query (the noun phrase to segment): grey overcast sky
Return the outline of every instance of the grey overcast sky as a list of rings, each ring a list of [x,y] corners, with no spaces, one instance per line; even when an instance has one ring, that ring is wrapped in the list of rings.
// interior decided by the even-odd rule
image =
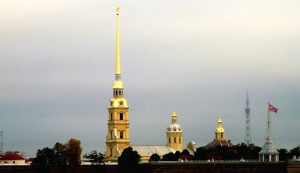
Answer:
[[[34,156],[37,149],[51,147],[57,142],[66,142],[71,138],[79,139],[82,143],[84,154],[94,149],[104,153],[107,124],[107,106],[112,94],[112,88],[114,77],[115,53],[115,8],[118,3],[121,7],[120,21],[122,77],[125,89],[125,95],[130,106],[130,133],[131,145],[166,145],[166,128],[171,122],[171,115],[174,109],[178,115],[178,122],[183,127],[185,145],[190,141],[195,141],[198,147],[205,145],[213,140],[218,118],[221,115],[227,136],[235,145],[244,141],[246,95],[247,89],[250,97],[252,139],[255,144],[260,146],[264,144],[266,133],[267,105],[268,101],[280,110],[277,115],[272,113],[274,142],[276,147],[290,149],[300,145],[300,135],[298,127],[300,120],[300,0],[245,0],[192,0],[188,1],[168,0],[153,0],[149,1],[131,0],[116,1],[100,0],[0,0],[0,130],[4,131],[4,151],[15,150],[27,152],[30,156]]]

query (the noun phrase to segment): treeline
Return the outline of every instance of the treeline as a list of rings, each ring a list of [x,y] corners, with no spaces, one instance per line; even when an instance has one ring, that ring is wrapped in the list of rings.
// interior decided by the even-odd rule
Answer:
[[[53,148],[46,147],[42,149],[37,150],[36,156],[37,157],[33,159],[32,164],[31,164],[35,172],[40,173],[48,173],[50,172],[52,168],[59,168],[60,172],[63,173],[72,172],[76,172],[81,163],[81,154],[82,150],[80,141],[75,139],[70,139],[67,143],[63,144],[58,142],[53,146]]]
[[[161,159],[156,153],[151,156],[149,161],[166,161],[187,160],[212,160],[210,159],[217,160],[242,160],[240,159],[247,160],[258,160],[259,158],[259,152],[261,151],[261,147],[257,146],[253,144],[247,145],[243,143],[235,145],[232,147],[220,146],[214,147],[216,148],[204,146],[197,148],[194,154],[195,155],[190,154],[188,150],[186,150],[186,149],[181,152],[177,151],[176,153],[171,153],[165,154]],[[283,148],[277,150],[279,153],[279,157],[280,161],[285,161],[296,157],[297,159],[300,155],[300,145],[296,147],[288,151],[288,150]]]
[[[164,155],[162,157],[157,154],[154,154],[150,157],[149,162],[159,161],[198,160],[256,160],[256,162],[259,158],[259,153],[262,148],[253,144],[247,145],[242,143],[232,146],[233,147],[218,146],[214,148],[212,147],[204,146],[197,148],[193,155],[186,149],[181,152],[178,151],[174,153],[171,152]],[[33,169],[38,173],[46,173],[50,172],[51,168],[59,168],[61,173],[75,172],[81,163],[81,155],[82,149],[79,140],[74,139],[70,139],[67,143],[63,144],[58,142],[51,148],[46,147],[37,151],[36,158],[32,162]],[[140,172],[139,164],[141,157],[137,151],[134,151],[130,146],[123,151],[121,155],[118,159],[118,172],[126,172],[129,170],[134,173],[135,172]],[[280,161],[285,161],[294,158],[300,158],[300,145],[288,151],[287,149],[278,149]],[[92,163],[92,165],[104,165],[103,161],[104,155],[94,150],[82,157]]]

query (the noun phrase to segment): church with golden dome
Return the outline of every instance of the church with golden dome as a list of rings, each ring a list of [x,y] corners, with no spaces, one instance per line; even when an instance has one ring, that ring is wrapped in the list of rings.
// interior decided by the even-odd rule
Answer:
[[[213,141],[206,145],[209,147],[210,147],[214,148],[218,146],[225,147],[232,147],[233,145],[230,141],[226,139],[226,136],[225,131],[222,124],[223,123],[221,119],[221,117],[219,117],[218,122],[217,129],[216,127],[215,133],[215,137]]]
[[[108,111],[107,135],[106,136],[106,148],[104,162],[117,162],[118,158],[127,147],[131,147],[140,154],[142,162],[148,162],[150,158],[153,154],[158,154],[160,157],[171,152],[174,153],[177,151],[183,151],[183,128],[177,123],[178,116],[174,110],[171,116],[171,123],[166,129],[166,141],[165,145],[132,145],[130,140],[129,119],[129,108],[128,103],[124,95],[124,88],[121,76],[120,42],[119,21],[120,10],[119,5],[116,10],[116,54],[115,75],[115,79],[113,85],[113,97],[111,98],[107,107]],[[226,137],[221,118],[219,118],[217,127],[215,133],[215,138],[212,142],[208,144],[209,147],[224,146],[232,146],[231,142],[226,140]],[[186,148],[190,153],[190,154],[194,154],[196,147],[194,142],[189,142]]]
[[[120,7],[118,6],[116,10],[116,54],[115,75],[115,79],[113,85],[113,96],[110,100],[108,107],[108,121],[107,125],[106,146],[105,156],[104,161],[109,162],[117,162],[118,157],[119,157],[124,149],[130,146],[142,156],[141,161],[148,161],[152,154],[157,154],[161,156],[171,152],[182,151],[182,130],[181,126],[177,122],[177,116],[175,112],[171,115],[171,119],[172,123],[167,129],[166,134],[166,145],[146,146],[136,145],[131,145],[130,141],[129,122],[129,116],[128,112],[129,108],[128,103],[124,95],[124,90],[123,83],[121,77],[121,70],[120,47],[119,17]]]

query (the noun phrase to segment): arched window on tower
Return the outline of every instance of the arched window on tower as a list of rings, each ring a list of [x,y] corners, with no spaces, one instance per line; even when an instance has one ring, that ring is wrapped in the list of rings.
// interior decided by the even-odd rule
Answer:
[[[110,120],[113,120],[113,114],[111,112],[110,116]]]
[[[123,139],[124,137],[124,132],[122,131],[120,131],[120,139]]]
[[[174,137],[174,143],[176,143],[176,137]]]
[[[123,113],[120,113],[120,120],[123,120]]]

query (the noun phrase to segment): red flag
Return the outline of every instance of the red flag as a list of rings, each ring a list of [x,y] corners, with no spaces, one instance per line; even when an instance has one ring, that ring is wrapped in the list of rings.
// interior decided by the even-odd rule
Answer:
[[[270,104],[268,102],[268,109],[269,111],[277,113],[278,112],[278,108],[276,108]]]

